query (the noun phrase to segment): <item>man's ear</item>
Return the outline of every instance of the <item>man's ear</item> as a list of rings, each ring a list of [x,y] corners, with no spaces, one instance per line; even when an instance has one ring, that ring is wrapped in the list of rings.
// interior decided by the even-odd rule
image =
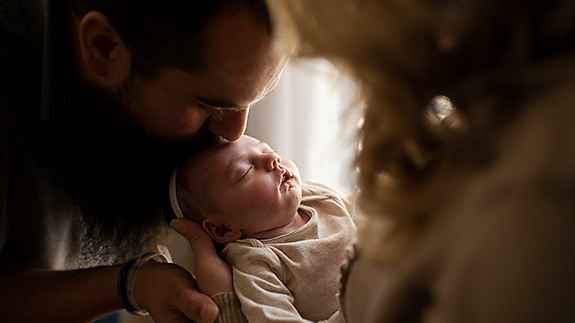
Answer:
[[[209,236],[216,242],[220,244],[224,244],[235,241],[240,238],[242,234],[241,230],[228,227],[220,221],[216,219],[211,218],[207,218],[202,221],[202,226]]]
[[[111,85],[120,84],[130,72],[130,62],[131,56],[119,34],[115,28],[104,14],[98,11],[91,11],[82,17],[79,27],[79,39],[82,56],[88,69],[101,81]]]

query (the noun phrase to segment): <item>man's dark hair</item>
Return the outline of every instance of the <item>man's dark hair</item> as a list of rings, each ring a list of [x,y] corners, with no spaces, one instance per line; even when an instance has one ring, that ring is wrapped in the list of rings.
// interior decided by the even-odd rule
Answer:
[[[242,9],[251,11],[262,26],[262,31],[271,34],[271,24],[265,0],[166,0],[162,1],[146,0],[68,0],[73,11],[79,18],[91,11],[99,11],[106,15],[110,21],[115,27],[132,55],[132,73],[147,79],[153,79],[161,69],[169,67],[180,68],[192,73],[201,72],[205,61],[204,52],[206,41],[204,32],[209,22],[222,13],[232,13],[237,10]]]

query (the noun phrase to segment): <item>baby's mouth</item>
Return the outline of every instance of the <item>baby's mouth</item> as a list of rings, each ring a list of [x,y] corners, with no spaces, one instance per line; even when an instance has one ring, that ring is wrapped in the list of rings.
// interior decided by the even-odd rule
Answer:
[[[283,175],[282,173],[281,181],[279,186],[279,190],[283,192],[287,191],[291,187],[293,186],[293,176],[289,170],[284,168]]]

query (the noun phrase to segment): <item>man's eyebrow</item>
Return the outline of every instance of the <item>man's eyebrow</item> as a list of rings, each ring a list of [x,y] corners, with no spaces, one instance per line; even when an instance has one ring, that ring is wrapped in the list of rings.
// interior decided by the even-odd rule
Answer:
[[[214,98],[202,97],[197,97],[197,100],[206,105],[213,107],[222,109],[237,110],[239,111],[247,109],[250,106],[243,106],[237,105],[228,101]]]

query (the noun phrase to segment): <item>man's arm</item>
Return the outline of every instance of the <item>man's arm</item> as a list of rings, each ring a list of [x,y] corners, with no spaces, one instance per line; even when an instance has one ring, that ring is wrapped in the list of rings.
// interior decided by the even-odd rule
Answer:
[[[121,305],[116,295],[116,281],[121,265],[109,266],[78,270],[62,271],[22,268],[17,270],[5,268],[13,265],[3,260],[0,270],[0,322],[89,322],[121,309]],[[209,297],[198,292],[194,279],[190,273],[177,265],[148,262],[140,270],[137,276],[135,294],[138,305],[148,311],[156,322],[191,322],[190,318],[198,322],[213,322],[218,313],[216,305]],[[16,147],[18,153],[23,153],[25,145],[15,121],[10,113],[2,105],[2,99],[0,96],[0,251],[2,251],[11,225],[8,220],[7,211],[7,200],[9,185],[22,178],[11,177],[12,166],[22,162],[25,158],[10,160],[14,157],[12,148]],[[27,224],[31,227],[38,223],[32,222]]]
[[[0,293],[0,312],[2,312],[2,319],[8,322],[87,322],[121,309],[121,306],[115,294],[115,278],[121,266],[113,266],[71,271],[58,271],[36,270],[9,271],[5,270],[0,271],[0,286],[2,286],[2,293]]]
[[[29,270],[17,271],[0,270],[0,285],[2,289],[0,296],[0,309],[3,321],[12,322],[89,322],[121,309],[121,305],[116,296],[116,278],[121,266],[117,265],[70,271]],[[137,277],[135,289],[136,300],[141,307],[149,311],[156,322],[190,322],[190,318],[198,322],[213,322],[217,313],[217,309],[209,297],[198,292],[193,277],[184,269],[176,265],[148,262],[142,268]]]

